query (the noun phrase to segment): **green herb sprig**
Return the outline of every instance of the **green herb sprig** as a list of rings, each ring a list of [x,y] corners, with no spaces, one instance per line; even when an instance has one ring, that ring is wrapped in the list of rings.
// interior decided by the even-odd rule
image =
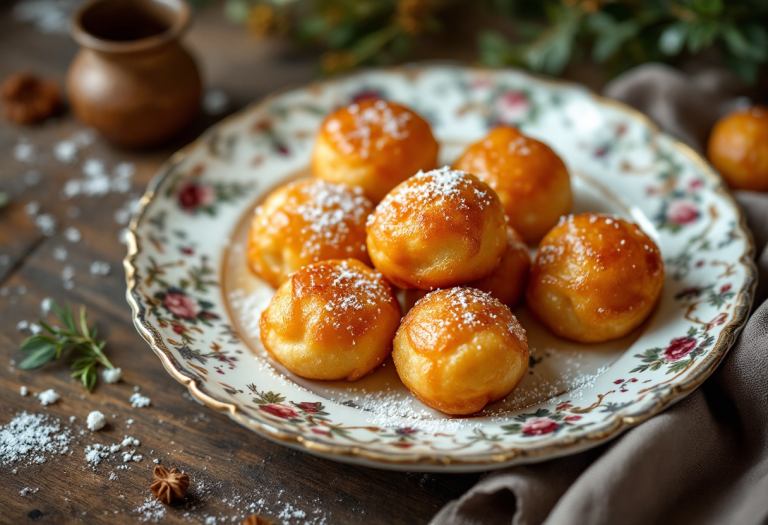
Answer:
[[[98,376],[95,367],[100,364],[109,369],[115,368],[103,352],[106,341],[96,341],[97,331],[95,324],[88,327],[86,316],[86,308],[82,305],[79,312],[79,325],[68,303],[63,308],[51,301],[51,309],[63,326],[54,328],[40,319],[39,323],[45,332],[30,337],[21,344],[20,350],[28,355],[21,362],[19,367],[26,370],[39,368],[50,361],[60,358],[66,354],[73,353],[80,355],[70,366],[75,371],[70,375],[75,378],[79,377],[86,388],[91,391],[97,383]]]

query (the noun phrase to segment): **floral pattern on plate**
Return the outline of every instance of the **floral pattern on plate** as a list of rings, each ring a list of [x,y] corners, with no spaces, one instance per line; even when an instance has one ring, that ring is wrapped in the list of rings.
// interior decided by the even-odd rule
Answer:
[[[172,159],[147,192],[130,228],[127,266],[128,298],[139,330],[175,378],[188,386],[195,397],[262,435],[326,457],[383,468],[470,471],[541,460],[578,452],[603,442],[655,414],[693,390],[714,370],[738,334],[749,310],[755,283],[752,242],[737,206],[708,165],[685,146],[663,134],[645,117],[619,104],[595,96],[578,86],[541,79],[518,71],[477,69],[444,65],[417,65],[398,69],[365,71],[277,94],[219,124]],[[614,357],[580,385],[550,392],[530,404],[485,411],[470,418],[437,420],[406,415],[376,420],[369,408],[351,399],[332,399],[290,379],[252,351],[237,330],[219,281],[232,232],[258,199],[308,165],[315,135],[324,115],[348,102],[381,95],[412,106],[431,122],[447,162],[494,125],[511,123],[552,146],[575,174],[584,209],[605,201],[641,225],[659,245],[666,264],[665,288],[655,314]],[[557,343],[547,339],[532,356],[530,375],[565,371]],[[585,347],[571,356],[598,353]]]

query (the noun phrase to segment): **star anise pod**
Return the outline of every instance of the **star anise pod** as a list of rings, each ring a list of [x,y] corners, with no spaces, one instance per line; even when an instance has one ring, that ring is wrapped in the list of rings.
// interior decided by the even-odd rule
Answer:
[[[41,122],[56,114],[61,109],[61,94],[59,88],[53,81],[41,79],[30,73],[15,73],[6,78],[0,86],[0,100],[2,104],[2,112],[6,119],[17,124],[25,125]]]
[[[259,515],[254,514],[244,519],[242,525],[273,525],[273,522]]]
[[[188,475],[180,472],[176,467],[169,469],[159,465],[154,468],[153,473],[155,481],[151,486],[151,492],[155,498],[166,504],[170,504],[174,498],[180,499],[184,497],[188,489],[190,481]]]

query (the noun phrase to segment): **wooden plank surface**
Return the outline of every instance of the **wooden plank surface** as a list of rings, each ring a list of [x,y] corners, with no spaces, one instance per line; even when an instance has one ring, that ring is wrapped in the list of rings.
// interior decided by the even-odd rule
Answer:
[[[121,262],[125,253],[115,212],[140,195],[162,161],[215,120],[203,115],[177,143],[151,152],[119,151],[99,140],[81,150],[74,164],[61,163],[53,154],[55,144],[84,129],[66,112],[60,117],[35,128],[21,128],[0,121],[0,190],[11,193],[12,203],[0,211],[0,393],[0,425],[6,425],[17,413],[48,414],[73,432],[69,451],[36,465],[27,460],[0,467],[0,523],[130,523],[157,518],[161,523],[237,523],[254,508],[277,522],[401,524],[426,523],[444,503],[459,496],[476,482],[481,475],[443,475],[389,472],[335,463],[270,443],[212,410],[197,404],[167,373],[134,328],[125,298],[125,280]],[[201,15],[186,40],[200,61],[208,86],[225,90],[235,109],[277,88],[310,80],[315,75],[316,57],[278,43],[259,42],[229,25],[215,9]],[[108,343],[108,356],[123,370],[124,380],[111,386],[101,382],[92,395],[71,378],[66,364],[50,364],[37,371],[18,371],[19,344],[30,333],[16,329],[19,321],[36,322],[45,298],[85,305]],[[15,71],[28,70],[53,78],[62,86],[67,66],[77,50],[67,35],[42,33],[31,25],[16,21],[7,2],[0,7],[0,80]],[[108,170],[125,161],[137,168],[129,191],[99,197],[61,198],[65,181],[82,177],[83,164],[88,158],[102,161]],[[161,512],[141,508],[148,498],[154,459],[189,473],[193,481],[186,500]],[[119,453],[92,469],[85,460],[85,448],[95,443],[111,445],[120,442],[128,434],[142,441],[136,451],[144,460],[123,464]],[[36,397],[19,395],[22,384],[35,394],[51,387],[63,396],[58,403],[43,408]],[[85,429],[85,418],[92,409],[106,413],[109,425],[96,434]],[[46,237],[34,224],[34,215],[49,214],[59,223],[55,234]],[[128,400],[136,387],[152,400],[149,408],[132,408]],[[91,275],[89,268],[95,260],[110,263],[111,271],[108,276]],[[36,152],[28,161],[15,158],[16,147],[26,141]],[[69,267],[74,270],[74,287],[66,290],[62,274]],[[83,237],[77,242],[68,241],[65,230],[75,226]],[[37,203],[38,213],[29,215],[30,203]]]

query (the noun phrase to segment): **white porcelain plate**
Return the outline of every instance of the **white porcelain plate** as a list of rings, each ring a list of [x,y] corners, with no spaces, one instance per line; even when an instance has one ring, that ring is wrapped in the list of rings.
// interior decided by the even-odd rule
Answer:
[[[578,86],[536,78],[522,72],[439,65],[417,65],[404,68],[366,71],[276,94],[224,121],[168,161],[146,194],[131,225],[126,265],[129,299],[137,327],[169,372],[206,406],[228,411],[232,418],[261,435],[322,456],[382,468],[428,471],[475,471],[572,454],[605,442],[684,397],[704,381],[721,361],[747,317],[755,283],[752,243],[741,213],[713,170],[695,152],[660,132],[647,118],[619,104],[600,98]],[[246,270],[243,245],[252,210],[273,188],[307,173],[315,136],[323,117],[339,106],[375,95],[407,104],[429,120],[441,146],[441,161],[449,165],[469,143],[479,140],[495,123],[512,124],[550,145],[565,161],[572,175],[575,197],[574,212],[595,211],[614,213],[638,223],[659,245],[666,264],[666,280],[660,304],[646,324],[622,340],[596,345],[580,345],[558,339],[537,323],[523,307],[515,311],[528,334],[532,366],[521,383],[508,397],[471,417],[451,418],[421,405],[400,383],[390,359],[372,374],[354,383],[309,381],[294,376],[267,357],[259,340],[257,318],[274,292]]]

